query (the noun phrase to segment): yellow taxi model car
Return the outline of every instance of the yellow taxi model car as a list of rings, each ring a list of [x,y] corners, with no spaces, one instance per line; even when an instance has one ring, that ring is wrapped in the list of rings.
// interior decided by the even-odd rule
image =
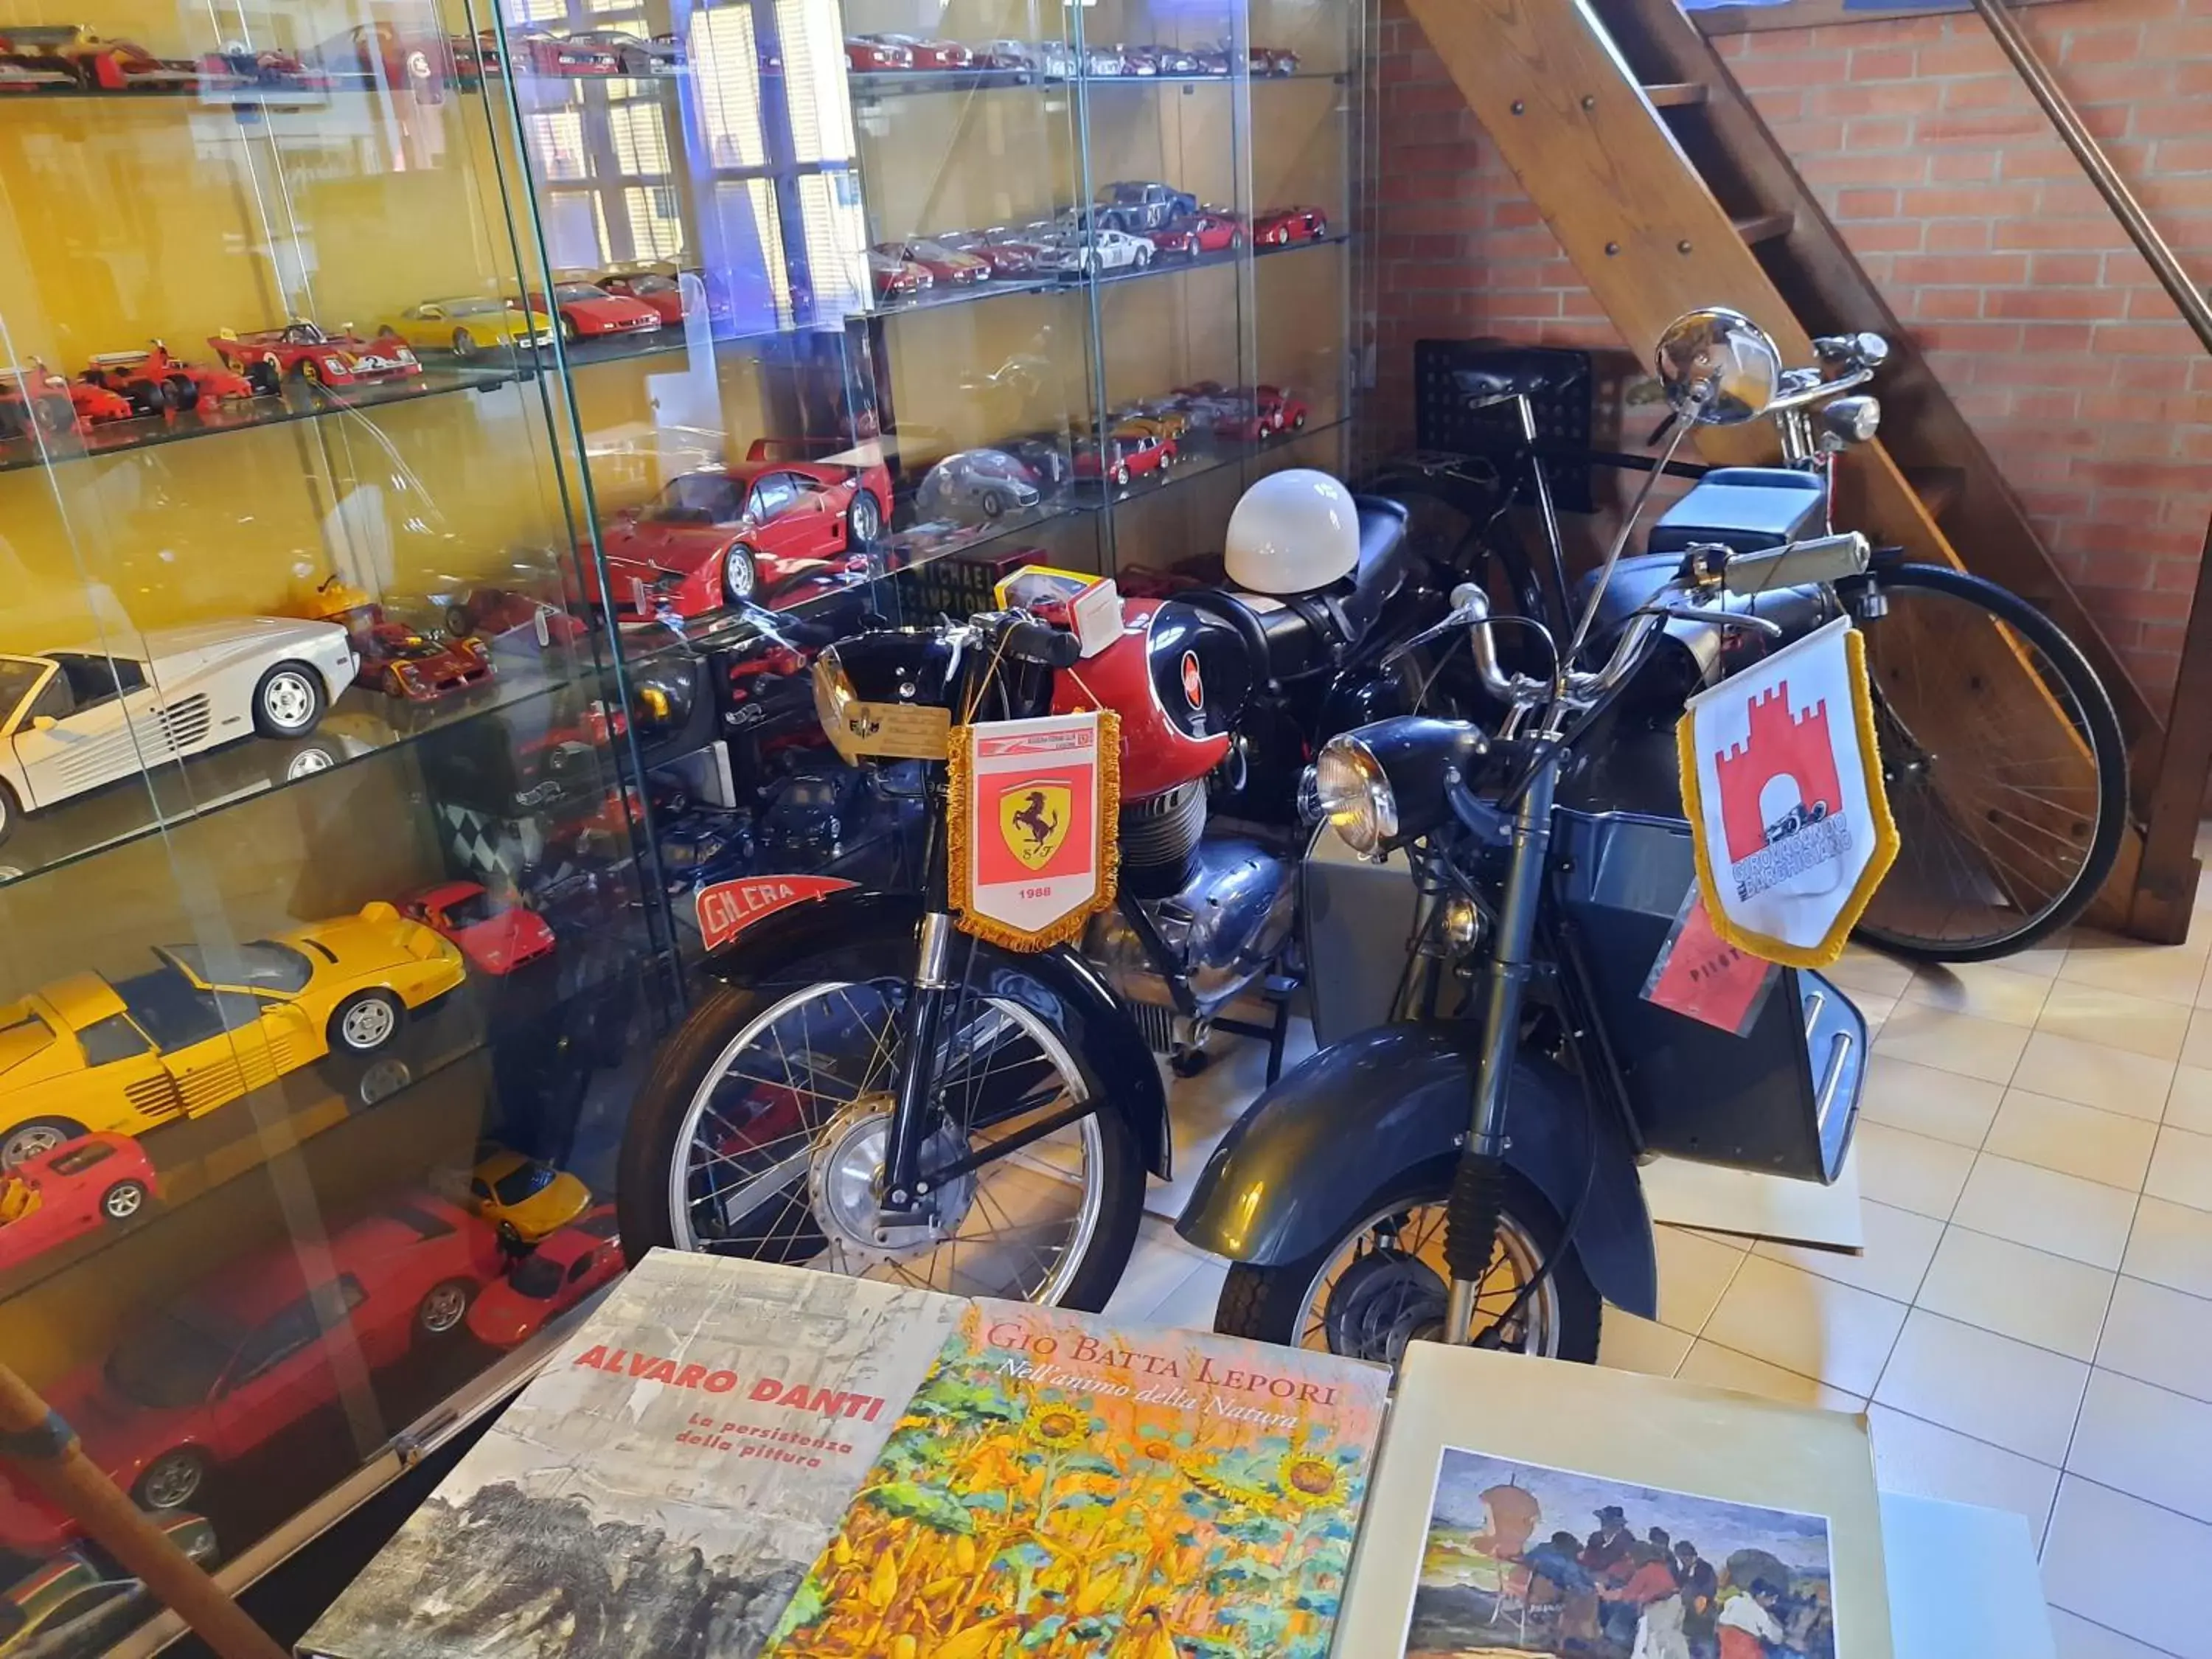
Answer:
[[[590,1190],[579,1177],[514,1151],[498,1148],[481,1158],[471,1173],[468,1186],[468,1201],[479,1215],[496,1224],[502,1236],[523,1244],[534,1244],[580,1217],[593,1202]]]
[[[464,361],[501,347],[524,348],[551,344],[555,325],[550,317],[535,309],[526,310],[495,296],[463,296],[430,301],[409,307],[381,324],[379,333],[398,337],[412,349],[447,351]]]
[[[0,1007],[0,1167],[11,1167],[90,1132],[140,1135],[167,1120],[199,1116],[331,1053],[367,1056],[392,1040],[407,1016],[463,983],[462,953],[429,927],[402,918],[392,905],[378,901],[352,915],[232,947],[156,946],[157,969],[120,981],[81,973]]]

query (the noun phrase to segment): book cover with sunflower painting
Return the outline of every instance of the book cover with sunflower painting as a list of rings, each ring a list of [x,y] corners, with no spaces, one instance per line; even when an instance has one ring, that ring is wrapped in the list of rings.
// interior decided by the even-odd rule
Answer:
[[[767,1652],[775,1659],[1320,1659],[1328,1654],[1390,1380],[1386,1369],[1324,1355],[986,1300],[972,1306],[895,1426],[836,1532],[792,1598]]]

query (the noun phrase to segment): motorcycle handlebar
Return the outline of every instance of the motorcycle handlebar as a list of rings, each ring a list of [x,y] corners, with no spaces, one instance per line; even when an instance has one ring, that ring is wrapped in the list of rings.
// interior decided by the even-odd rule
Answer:
[[[1073,633],[1033,618],[1016,616],[1007,623],[1000,635],[1000,648],[1006,657],[1056,670],[1070,667],[1080,658],[1081,642]]]

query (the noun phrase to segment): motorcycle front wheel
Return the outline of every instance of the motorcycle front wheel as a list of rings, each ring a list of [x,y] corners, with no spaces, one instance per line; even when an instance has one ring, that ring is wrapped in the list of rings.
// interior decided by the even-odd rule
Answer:
[[[1905,564],[1882,568],[1838,588],[1863,635],[1885,787],[1900,840],[1899,855],[1856,929],[1860,939],[1912,959],[1975,963],[2024,951],[2074,921],[2097,895],[2117,860],[2129,806],[2125,741],[2108,695],[2080,649],[2041,612],[2004,588],[1946,566]],[[2016,660],[2049,708],[2023,709],[2007,687],[1984,686],[1978,668],[1984,662],[2003,675]]]
[[[1219,1296],[1214,1328],[1221,1334],[1395,1364],[1412,1339],[1436,1340],[1443,1328],[1450,1282],[1443,1252],[1445,1208],[1455,1165],[1444,1159],[1401,1176],[1358,1206],[1357,1224],[1299,1260],[1271,1267],[1231,1266]],[[1559,1251],[1561,1222],[1533,1184],[1510,1169],[1496,1246],[1476,1298],[1471,1335],[1480,1344],[1552,1358],[1595,1363],[1602,1304],[1575,1250]],[[1524,1301],[1521,1292],[1547,1261],[1550,1273]]]
[[[964,1296],[990,1296],[1094,1312],[1104,1305],[1132,1252],[1146,1180],[1134,1136],[1087,1060],[1037,1010],[1051,1006],[1012,956],[980,945],[942,1018],[930,1085],[931,1123],[922,1153],[925,1170],[974,1164],[938,1183],[939,1216],[927,1224],[886,1225],[878,1213],[876,1182],[887,1141],[895,1079],[905,1058],[899,1012],[911,988],[903,978],[844,978],[842,962],[780,973],[774,987],[721,985],[703,998],[662,1052],[633,1109],[624,1139],[618,1185],[621,1236],[632,1257],[654,1245],[782,1262]],[[1085,1102],[1098,1109],[1000,1153],[992,1149]]]

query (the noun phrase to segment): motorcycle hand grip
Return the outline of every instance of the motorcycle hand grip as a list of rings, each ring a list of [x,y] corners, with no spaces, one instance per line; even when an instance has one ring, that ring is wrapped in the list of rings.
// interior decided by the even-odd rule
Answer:
[[[1865,572],[1870,558],[1870,547],[1864,535],[1856,531],[1793,542],[1771,549],[1731,555],[1726,564],[1723,580],[1727,591],[1740,597],[1759,593],[1774,588],[1814,583],[1832,583]]]
[[[1070,667],[1080,658],[1081,641],[1074,634],[1030,618],[1018,618],[1009,623],[1001,637],[1001,647],[1006,656],[1057,670]]]

